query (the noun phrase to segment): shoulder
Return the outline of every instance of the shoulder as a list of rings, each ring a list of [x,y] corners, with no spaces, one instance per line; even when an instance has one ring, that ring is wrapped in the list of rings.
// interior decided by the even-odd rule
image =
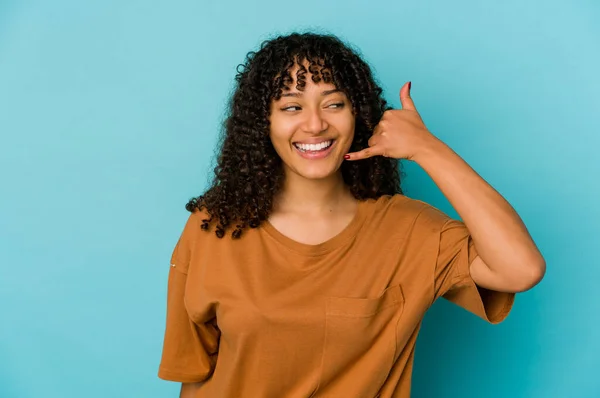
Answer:
[[[402,194],[396,194],[394,195],[384,195],[376,199],[369,199],[370,205],[373,209],[372,215],[373,219],[382,221],[387,220],[401,221],[411,224],[416,227],[423,227],[427,229],[439,230],[443,225],[452,219],[438,208],[428,203],[421,200],[408,197]]]
[[[441,221],[447,217],[442,211],[430,204],[421,200],[408,197],[402,194],[396,194],[394,195],[384,195],[376,199],[369,199],[367,200],[373,208],[374,214],[398,215],[431,219],[435,221]]]
[[[195,252],[202,246],[207,245],[204,243],[211,234],[203,230],[202,226],[210,217],[208,213],[204,210],[194,209],[186,218],[182,229],[180,229],[180,234],[177,240],[171,256],[171,263],[174,268],[177,264],[177,270],[184,273],[187,273],[190,261]],[[214,231],[212,235],[214,236]]]
[[[197,209],[197,208],[190,212],[185,220],[179,239],[179,243],[187,247],[193,246],[197,243],[199,238],[203,236],[208,232],[206,226],[204,229],[202,224],[206,224],[210,219],[210,215],[205,209],[201,210]]]
[[[210,217],[206,210],[194,209],[188,216],[185,224],[184,233],[190,234],[195,234],[197,230],[201,229],[201,226],[204,221],[202,220],[208,220]]]

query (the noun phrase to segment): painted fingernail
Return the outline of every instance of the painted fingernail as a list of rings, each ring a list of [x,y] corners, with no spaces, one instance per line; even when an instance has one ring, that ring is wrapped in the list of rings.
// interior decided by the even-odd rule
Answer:
[[[350,155],[346,154],[345,156],[344,154],[344,159],[350,159]]]
[[[410,91],[412,83],[409,81],[408,86],[409,91]]]

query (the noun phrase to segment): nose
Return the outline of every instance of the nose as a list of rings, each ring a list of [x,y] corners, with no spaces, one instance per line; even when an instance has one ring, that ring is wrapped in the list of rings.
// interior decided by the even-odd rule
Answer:
[[[328,128],[328,124],[318,108],[305,112],[306,118],[304,125],[304,129],[307,133],[314,134],[318,134],[324,131]]]

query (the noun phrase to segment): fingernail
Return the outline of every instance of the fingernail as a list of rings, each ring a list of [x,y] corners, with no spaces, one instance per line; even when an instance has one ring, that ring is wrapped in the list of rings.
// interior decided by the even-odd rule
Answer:
[[[408,86],[409,91],[410,93],[411,85],[412,83],[409,81]]]
[[[344,154],[344,159],[349,159],[350,157],[350,155],[346,154],[345,156]]]

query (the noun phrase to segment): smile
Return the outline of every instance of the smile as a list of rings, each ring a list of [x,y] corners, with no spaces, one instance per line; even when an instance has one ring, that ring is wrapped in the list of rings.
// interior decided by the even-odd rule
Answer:
[[[313,144],[293,143],[294,148],[296,149],[296,153],[300,156],[305,159],[314,160],[326,158],[332,151],[335,146],[336,140],[332,139],[332,140],[323,141],[319,143]]]
[[[334,140],[327,140],[329,141],[325,141],[315,144],[310,144],[294,143],[293,145],[300,151],[305,153],[308,152],[315,152],[324,151],[328,148],[333,144]]]

